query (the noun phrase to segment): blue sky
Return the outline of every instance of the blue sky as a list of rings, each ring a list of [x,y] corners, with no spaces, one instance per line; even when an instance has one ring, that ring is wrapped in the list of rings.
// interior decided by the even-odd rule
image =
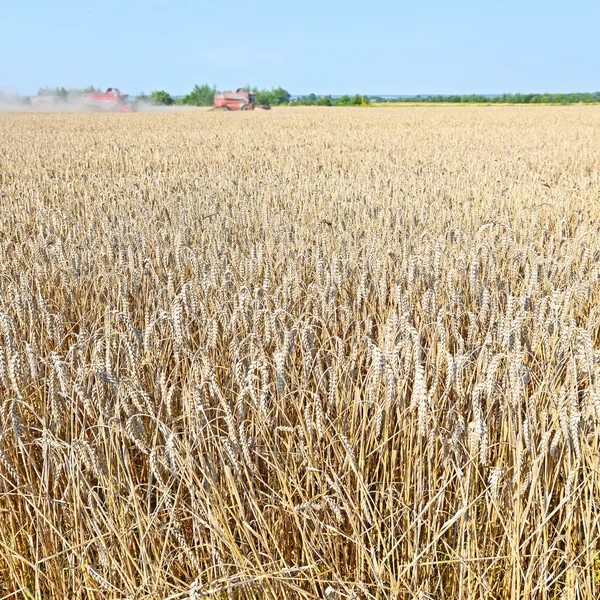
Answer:
[[[320,93],[402,94],[597,91],[600,87],[600,0],[446,0],[412,1],[264,0],[215,0],[211,2],[178,0],[0,0],[0,89],[31,95],[45,85],[117,87],[132,94],[163,88],[176,95],[186,93],[196,82],[214,84],[220,89],[230,89],[250,83],[260,87],[283,86],[293,94]]]

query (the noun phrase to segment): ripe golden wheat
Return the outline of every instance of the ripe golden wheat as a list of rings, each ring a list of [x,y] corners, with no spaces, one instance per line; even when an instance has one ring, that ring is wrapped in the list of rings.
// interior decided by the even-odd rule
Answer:
[[[260,114],[0,115],[0,594],[13,597],[169,599],[224,598],[570,599],[598,597],[600,520],[600,113],[594,108],[460,108],[384,110],[284,109]]]

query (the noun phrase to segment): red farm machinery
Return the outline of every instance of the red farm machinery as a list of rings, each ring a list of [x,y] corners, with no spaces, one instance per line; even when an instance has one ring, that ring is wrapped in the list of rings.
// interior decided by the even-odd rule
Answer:
[[[265,110],[269,110],[271,106],[257,104],[257,96],[255,93],[239,89],[235,92],[228,92],[216,93],[214,97],[214,109],[223,111],[252,110],[258,109]]]
[[[119,90],[115,88],[108,88],[105,93],[97,92],[82,95],[76,92],[72,94],[65,93],[60,95],[43,93],[31,98],[31,105],[34,109],[50,111],[80,110],[94,112],[116,112],[129,113],[134,111],[134,107],[126,94],[121,94]]]
[[[121,94],[119,90],[115,88],[108,88],[105,93],[98,92],[84,95],[83,100],[84,107],[91,111],[116,112],[128,113],[133,112],[133,108],[128,99],[128,94]]]

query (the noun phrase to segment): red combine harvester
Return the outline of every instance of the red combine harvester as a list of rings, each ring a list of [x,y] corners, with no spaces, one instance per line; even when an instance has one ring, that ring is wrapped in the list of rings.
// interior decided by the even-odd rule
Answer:
[[[105,93],[94,93],[84,95],[83,100],[84,107],[92,111],[118,112],[125,113],[130,113],[134,111],[128,99],[128,95],[120,93],[119,89],[109,87]]]
[[[231,111],[240,110],[254,110],[256,109],[269,110],[271,106],[265,105],[258,105],[256,102],[256,94],[244,90],[240,88],[235,92],[224,92],[215,94],[214,99],[214,109],[217,110]]]

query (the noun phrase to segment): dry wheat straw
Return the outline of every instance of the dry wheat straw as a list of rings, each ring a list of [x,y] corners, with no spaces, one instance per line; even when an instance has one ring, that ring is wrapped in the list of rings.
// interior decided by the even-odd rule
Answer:
[[[0,115],[0,583],[0,596],[158,599],[215,597],[246,598],[544,599],[598,597],[600,370],[600,117],[594,107],[462,108],[278,110],[251,114],[188,113],[121,115]]]

